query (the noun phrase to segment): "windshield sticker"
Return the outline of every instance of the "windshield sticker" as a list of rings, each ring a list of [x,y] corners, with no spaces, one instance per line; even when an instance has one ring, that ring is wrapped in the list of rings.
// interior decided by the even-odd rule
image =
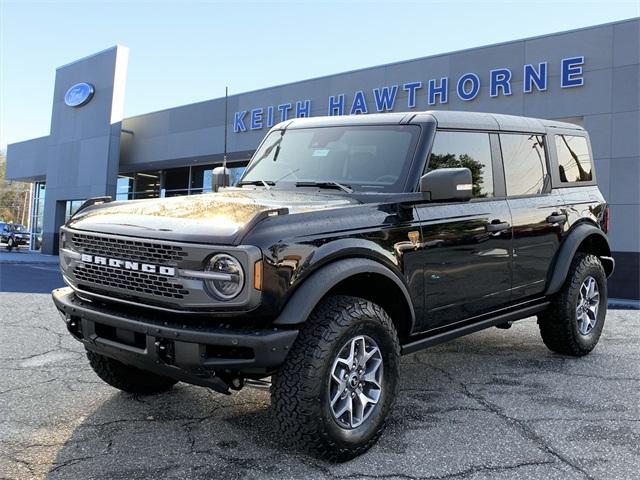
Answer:
[[[327,157],[330,151],[329,149],[315,149],[313,152],[312,156],[315,157]]]

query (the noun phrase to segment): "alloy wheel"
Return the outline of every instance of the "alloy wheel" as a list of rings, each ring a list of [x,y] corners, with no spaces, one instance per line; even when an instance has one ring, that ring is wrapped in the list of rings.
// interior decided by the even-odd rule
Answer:
[[[358,427],[370,416],[378,402],[382,393],[383,361],[380,349],[375,341],[368,336],[357,336],[347,341],[340,351],[331,368],[329,386],[329,398],[330,408],[334,418],[342,428],[352,429]]]
[[[596,281],[592,276],[588,276],[583,282],[580,288],[576,311],[576,315],[579,332],[583,335],[588,335],[593,329],[597,322],[597,317],[600,299],[599,289]]]

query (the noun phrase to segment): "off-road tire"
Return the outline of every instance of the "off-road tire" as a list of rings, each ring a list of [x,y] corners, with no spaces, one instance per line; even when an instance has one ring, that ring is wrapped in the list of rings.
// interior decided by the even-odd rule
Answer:
[[[90,364],[95,373],[106,383],[120,390],[131,393],[138,394],[151,394],[163,392],[168,390],[178,382],[176,380],[130,366],[122,363],[116,360],[91,351],[86,351]]]
[[[555,295],[549,308],[537,317],[542,339],[545,345],[552,351],[560,354],[574,356],[583,356],[591,352],[598,342],[604,326],[607,307],[607,288],[606,275],[598,256],[578,252],[572,261],[567,277],[561,290]],[[599,304],[595,327],[586,335],[579,332],[576,310],[580,289],[585,279],[590,276],[594,278],[599,290]]]
[[[396,330],[391,319],[381,307],[365,299],[348,296],[333,296],[325,299],[316,307],[302,328],[283,366],[272,378],[272,406],[279,430],[284,441],[296,447],[301,447],[315,455],[331,461],[345,461],[366,452],[377,440],[384,429],[387,418],[394,404],[398,386],[400,348]],[[377,344],[383,360],[382,388],[379,402],[361,425],[351,429],[346,429],[338,423],[330,410],[328,384],[333,363],[346,341],[360,335],[370,336]]]

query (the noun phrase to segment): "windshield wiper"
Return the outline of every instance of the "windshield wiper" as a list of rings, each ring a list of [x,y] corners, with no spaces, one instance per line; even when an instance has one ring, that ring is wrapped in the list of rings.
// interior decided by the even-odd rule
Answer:
[[[238,183],[238,186],[249,185],[251,185],[264,186],[268,191],[274,184],[275,186],[275,182],[271,181],[259,180],[252,180],[250,181],[243,181]]]
[[[296,182],[296,187],[307,187],[330,188],[339,189],[347,193],[353,193],[353,189],[349,185],[343,184],[333,181],[318,181],[320,182],[312,181],[303,181],[301,182]]]

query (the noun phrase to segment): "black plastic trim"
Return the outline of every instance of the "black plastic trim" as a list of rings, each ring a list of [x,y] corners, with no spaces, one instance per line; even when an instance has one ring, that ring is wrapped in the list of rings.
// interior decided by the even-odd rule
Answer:
[[[161,322],[145,321],[141,318],[125,314],[119,311],[110,311],[107,307],[94,305],[78,298],[70,287],[55,289],[52,293],[53,300],[58,310],[66,316],[80,319],[82,324],[82,342],[89,349],[102,352],[108,351],[112,357],[131,364],[133,354],[136,365],[154,366],[157,371],[158,358],[154,349],[149,346],[159,339],[165,339],[175,342],[177,351],[179,345],[182,356],[182,362],[165,369],[164,374],[176,379],[175,372],[177,368],[187,375],[195,370],[208,369],[259,369],[270,370],[282,364],[298,334],[298,330],[294,329],[267,328],[259,329],[205,328]],[[99,337],[95,331],[95,322],[147,335],[147,349],[141,349]],[[250,348],[254,353],[253,358],[207,358],[201,355],[207,345]]]
[[[546,295],[556,294],[562,288],[567,275],[572,261],[581,243],[588,237],[594,235],[602,238],[609,247],[607,236],[597,227],[591,223],[581,223],[571,230],[565,237],[557,254],[551,274],[550,278],[547,283]],[[612,260],[609,265],[613,269],[607,273],[609,277],[613,272],[614,262]],[[608,260],[610,257],[610,246],[609,251],[603,258]]]
[[[319,301],[336,285],[342,281],[357,274],[368,273],[382,275],[393,281],[402,293],[409,309],[411,325],[409,331],[412,331],[415,323],[415,313],[408,290],[402,281],[389,269],[376,261],[364,258],[352,258],[350,259],[338,260],[327,265],[310,275],[294,293],[277,319],[273,324],[278,325],[295,325],[305,322]]]
[[[429,347],[494,326],[517,320],[526,318],[544,310],[549,306],[550,302],[546,301],[545,302],[533,305],[514,311],[506,313],[493,317],[439,333],[405,344],[401,348],[402,355],[410,354]]]

